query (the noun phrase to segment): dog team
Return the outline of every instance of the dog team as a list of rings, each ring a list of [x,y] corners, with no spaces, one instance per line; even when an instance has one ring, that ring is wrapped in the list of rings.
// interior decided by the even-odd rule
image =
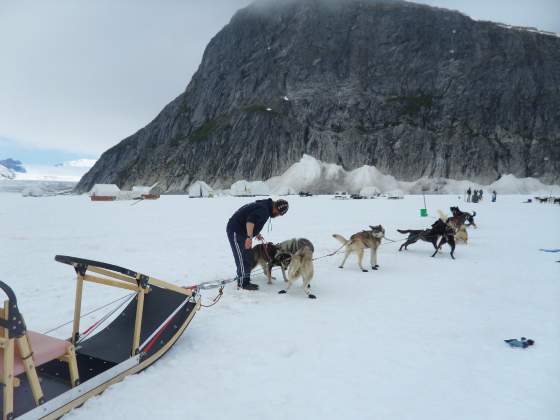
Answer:
[[[263,241],[261,230],[269,219],[285,215],[290,207],[286,200],[280,199],[275,201],[269,198],[244,205],[233,214],[227,223],[226,231],[237,269],[237,287],[247,290],[257,290],[259,286],[251,282],[250,276],[253,269],[260,267],[267,278],[268,284],[272,284],[272,268],[280,267],[283,278],[287,285],[279,294],[287,293],[291,286],[300,276],[303,280],[305,293],[313,300],[317,297],[310,292],[310,283],[314,275],[313,260],[314,245],[307,238],[295,238],[278,243],[263,243],[253,246],[253,238]],[[455,241],[468,241],[466,226],[476,227],[474,220],[476,213],[463,212],[457,207],[451,207],[452,217],[448,217],[440,211],[438,220],[428,230],[397,229],[399,233],[408,234],[406,241],[400,246],[399,251],[420,240],[432,243],[435,249],[433,258],[446,242],[451,248],[450,256],[454,259]],[[364,272],[369,271],[362,266],[363,255],[366,249],[370,249],[370,265],[373,270],[378,270],[377,251],[385,234],[384,226],[378,225],[354,234],[348,239],[336,233],[332,236],[341,243],[345,253],[339,268],[343,268],[348,257],[353,253],[357,254],[359,268]]]

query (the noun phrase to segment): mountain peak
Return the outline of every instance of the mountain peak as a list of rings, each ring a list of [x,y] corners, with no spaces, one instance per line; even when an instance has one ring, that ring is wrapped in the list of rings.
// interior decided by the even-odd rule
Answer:
[[[560,105],[560,39],[532,32],[511,30],[489,22],[477,22],[457,12],[400,1],[358,0],[342,1],[324,0],[259,1],[236,13],[229,24],[209,42],[199,67],[184,93],[167,105],[151,123],[105,153],[77,186],[78,191],[89,190],[95,182],[114,183],[126,188],[138,183],[157,184],[166,191],[185,191],[194,180],[203,179],[218,187],[228,186],[237,179],[260,180],[280,175],[305,154],[348,170],[370,165],[399,180],[410,181],[423,177],[465,179],[488,183],[509,172],[520,178],[535,177],[547,182],[560,182],[560,119],[556,116]]]

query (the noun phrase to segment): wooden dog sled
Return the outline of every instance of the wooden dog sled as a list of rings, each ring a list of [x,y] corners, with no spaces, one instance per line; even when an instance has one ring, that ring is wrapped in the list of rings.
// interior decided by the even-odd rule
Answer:
[[[157,360],[172,346],[185,330],[200,306],[200,301],[195,291],[179,287],[161,280],[114,265],[66,256],[56,256],[54,260],[74,266],[77,276],[74,316],[71,339],[63,340],[28,330],[18,307],[16,296],[9,286],[0,281],[0,287],[8,297],[0,314],[0,348],[1,356],[0,373],[3,390],[1,397],[3,420],[15,418],[28,419],[56,419],[128,375],[141,371]],[[81,300],[84,282],[90,282],[134,291],[134,298],[104,328],[91,337],[85,334],[80,335]]]

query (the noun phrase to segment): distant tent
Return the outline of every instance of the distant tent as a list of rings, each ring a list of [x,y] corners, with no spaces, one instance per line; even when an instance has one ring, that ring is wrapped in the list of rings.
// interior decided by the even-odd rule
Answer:
[[[145,195],[150,193],[152,187],[148,186],[133,186],[132,191],[134,193],[135,193],[139,196]]]
[[[270,195],[270,191],[268,185],[262,181],[249,182],[245,180],[241,180],[236,182],[231,186],[230,190],[230,194],[234,196],[249,196],[266,195]]]
[[[404,197],[404,193],[400,190],[396,189],[398,190],[394,190],[387,193],[387,198],[390,199],[403,199]]]
[[[121,190],[114,184],[95,184],[93,188],[91,189],[89,194],[92,201],[111,201],[115,200],[119,197]]]
[[[381,192],[377,187],[373,186],[366,186],[361,189],[359,195],[364,197],[367,198],[373,198],[379,196]]]
[[[195,182],[189,187],[188,192],[189,197],[193,198],[206,197],[213,197],[215,194],[213,189],[209,185],[204,182],[199,180]]]

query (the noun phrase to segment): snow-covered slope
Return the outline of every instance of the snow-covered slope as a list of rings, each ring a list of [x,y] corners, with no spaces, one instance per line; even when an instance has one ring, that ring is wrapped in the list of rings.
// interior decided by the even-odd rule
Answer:
[[[386,242],[379,248],[380,271],[361,273],[352,255],[343,270],[338,268],[342,255],[317,260],[311,287],[318,300],[307,300],[298,281],[286,296],[276,294],[284,285],[279,274],[271,287],[262,276],[254,277],[262,290],[253,293],[235,290],[230,284],[218,305],[200,311],[182,337],[166,355],[144,373],[129,377],[72,412],[67,419],[103,419],[136,420],[150,418],[174,420],[240,419],[247,420],[323,419],[458,420],[557,420],[560,416],[560,328],[560,266],[557,254],[540,252],[538,248],[559,248],[560,206],[521,203],[526,197],[498,195],[497,203],[466,204],[455,196],[426,196],[430,216],[457,203],[463,210],[476,210],[478,229],[469,229],[469,245],[457,245],[456,260],[450,260],[448,248],[432,259],[430,244],[418,243],[399,253],[398,244]],[[190,199],[185,196],[169,196],[132,206],[127,202],[93,203],[85,196],[66,196],[32,199],[0,193],[0,229],[3,245],[0,254],[0,279],[13,287],[28,327],[41,332],[72,319],[76,276],[70,267],[54,262],[54,254],[66,254],[110,262],[183,285],[231,277],[234,272],[233,257],[225,236],[225,225],[234,210],[255,198]],[[266,239],[275,242],[294,237],[308,237],[314,244],[318,258],[340,247],[331,236],[335,232],[347,237],[369,225],[383,224],[390,239],[401,240],[396,228],[425,228],[434,220],[417,216],[423,197],[407,196],[402,200],[338,200],[316,196],[307,198],[291,197],[288,215],[272,220],[272,231],[265,230]],[[122,295],[118,290],[87,283],[83,308],[83,314]],[[537,345],[527,350],[510,349],[502,340],[522,336],[534,339]],[[81,321],[85,329],[99,318],[90,316]],[[217,291],[207,291],[203,303],[209,303]],[[61,329],[55,335],[68,338],[69,329]]]
[[[68,161],[60,163],[59,163],[53,166],[62,167],[70,167],[91,168],[96,162],[96,160],[92,159],[80,159],[76,160]]]
[[[85,159],[79,159],[81,160],[70,161],[54,165],[46,165],[26,164],[27,173],[17,174],[16,179],[21,180],[61,181],[74,182],[78,182],[85,173],[95,164],[95,160]]]
[[[273,192],[280,191],[290,188],[299,191],[309,191],[319,193],[331,193],[342,190],[357,194],[363,187],[377,187],[382,193],[397,189],[414,194],[429,192],[461,194],[469,188],[476,189],[496,190],[500,194],[521,194],[542,192],[560,194],[560,186],[547,185],[534,178],[517,178],[512,175],[504,175],[497,181],[488,185],[477,184],[470,181],[463,181],[441,178],[423,178],[412,182],[398,181],[392,176],[384,174],[375,167],[366,165],[351,171],[346,171],[340,166],[319,161],[308,155],[304,155],[300,161],[293,165],[283,174],[266,181]]]
[[[0,180],[3,179],[14,179],[15,177],[15,175],[13,171],[2,165],[0,165]]]

